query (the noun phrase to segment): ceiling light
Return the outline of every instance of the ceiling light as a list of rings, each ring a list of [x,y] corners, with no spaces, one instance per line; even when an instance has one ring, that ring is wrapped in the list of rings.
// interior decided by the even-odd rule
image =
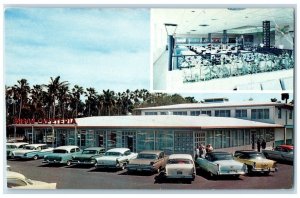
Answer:
[[[193,10],[190,12],[194,13],[196,11]]]
[[[210,25],[207,24],[201,24],[198,26],[206,27]]]
[[[195,30],[189,30],[192,31],[197,31]]]
[[[214,21],[218,19],[212,18],[211,20]]]
[[[177,28],[177,24],[174,24],[166,23],[164,24],[168,35],[174,35]]]
[[[245,8],[227,8],[228,10],[233,11],[239,11],[247,9]]]

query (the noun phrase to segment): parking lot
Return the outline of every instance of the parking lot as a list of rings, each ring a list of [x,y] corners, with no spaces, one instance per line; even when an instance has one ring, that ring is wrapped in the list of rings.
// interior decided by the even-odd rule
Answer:
[[[155,178],[159,174],[140,174],[128,175],[126,170],[99,170],[95,171],[93,167],[77,167],[51,166],[43,164],[41,158],[40,160],[18,161],[9,160],[6,164],[10,165],[12,170],[23,174],[28,178],[41,181],[57,183],[57,188],[60,189],[132,189],[158,189],[162,190],[166,189],[184,189],[188,190],[193,189],[199,190],[220,189],[237,189],[241,190],[246,189],[285,189],[289,190],[293,188],[294,176],[293,165],[278,163],[278,171],[267,176],[263,175],[248,175],[242,176],[238,179],[234,178],[226,177],[216,179],[212,179],[203,172],[198,172],[195,180],[191,183],[176,180],[172,181],[160,181],[156,182]]]

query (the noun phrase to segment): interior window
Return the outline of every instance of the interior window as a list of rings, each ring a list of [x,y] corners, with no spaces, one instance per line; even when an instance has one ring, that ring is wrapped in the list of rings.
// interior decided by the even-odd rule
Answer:
[[[74,148],[70,150],[70,153],[74,153],[75,152],[75,148]]]
[[[78,148],[76,148],[76,152],[79,152],[81,150]]]

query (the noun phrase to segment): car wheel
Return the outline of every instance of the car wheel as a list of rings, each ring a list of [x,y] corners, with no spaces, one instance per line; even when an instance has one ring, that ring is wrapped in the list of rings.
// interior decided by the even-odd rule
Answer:
[[[251,174],[252,172],[252,168],[254,167],[250,166],[247,166],[248,174]]]
[[[71,165],[71,161],[69,161],[71,160],[67,161],[66,165],[69,166]]]
[[[211,179],[214,179],[215,177],[215,175],[211,172],[209,172],[209,175]]]
[[[38,158],[38,156],[36,155],[32,158],[35,160],[39,159]]]
[[[264,175],[268,176],[270,173],[269,171],[265,172],[264,171]]]

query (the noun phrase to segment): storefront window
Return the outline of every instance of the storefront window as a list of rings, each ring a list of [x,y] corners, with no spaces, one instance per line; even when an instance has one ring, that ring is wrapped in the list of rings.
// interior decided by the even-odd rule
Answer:
[[[175,131],[174,134],[174,153],[186,153],[193,154],[193,132],[191,131]]]
[[[230,146],[230,131],[228,130],[224,130],[223,133],[223,148],[231,147]]]
[[[237,132],[234,128],[234,130],[231,130],[231,145],[232,147],[237,146],[238,146],[238,137]]]
[[[154,150],[154,131],[138,131],[137,134],[137,152],[139,152],[145,150]]]
[[[215,133],[215,139],[214,148],[217,149],[222,147],[222,130],[216,130]]]
[[[86,137],[86,145],[84,146],[88,147],[92,147],[95,146],[94,131],[95,130],[87,130]]]
[[[95,142],[96,140],[95,146],[102,147],[104,147],[105,149],[106,145],[106,131],[102,130],[104,131],[100,130],[96,130],[95,133]]]
[[[207,130],[207,134],[206,138],[207,136],[206,142],[207,140],[207,144],[210,144],[214,147],[213,143],[214,145],[214,131],[210,131],[212,130],[208,131]]]
[[[117,132],[115,131],[108,131],[107,134],[107,149],[116,148],[117,142]]]
[[[238,131],[237,129],[238,137],[238,144],[239,146],[243,146],[244,144],[244,130],[239,129]]]
[[[156,135],[155,145],[156,143],[155,148],[158,150],[163,150],[166,154],[170,154],[173,153],[173,138],[173,133],[172,131],[168,131],[164,130],[165,131],[156,131],[155,137]]]
[[[68,136],[68,145],[75,145],[75,130],[70,130]]]

